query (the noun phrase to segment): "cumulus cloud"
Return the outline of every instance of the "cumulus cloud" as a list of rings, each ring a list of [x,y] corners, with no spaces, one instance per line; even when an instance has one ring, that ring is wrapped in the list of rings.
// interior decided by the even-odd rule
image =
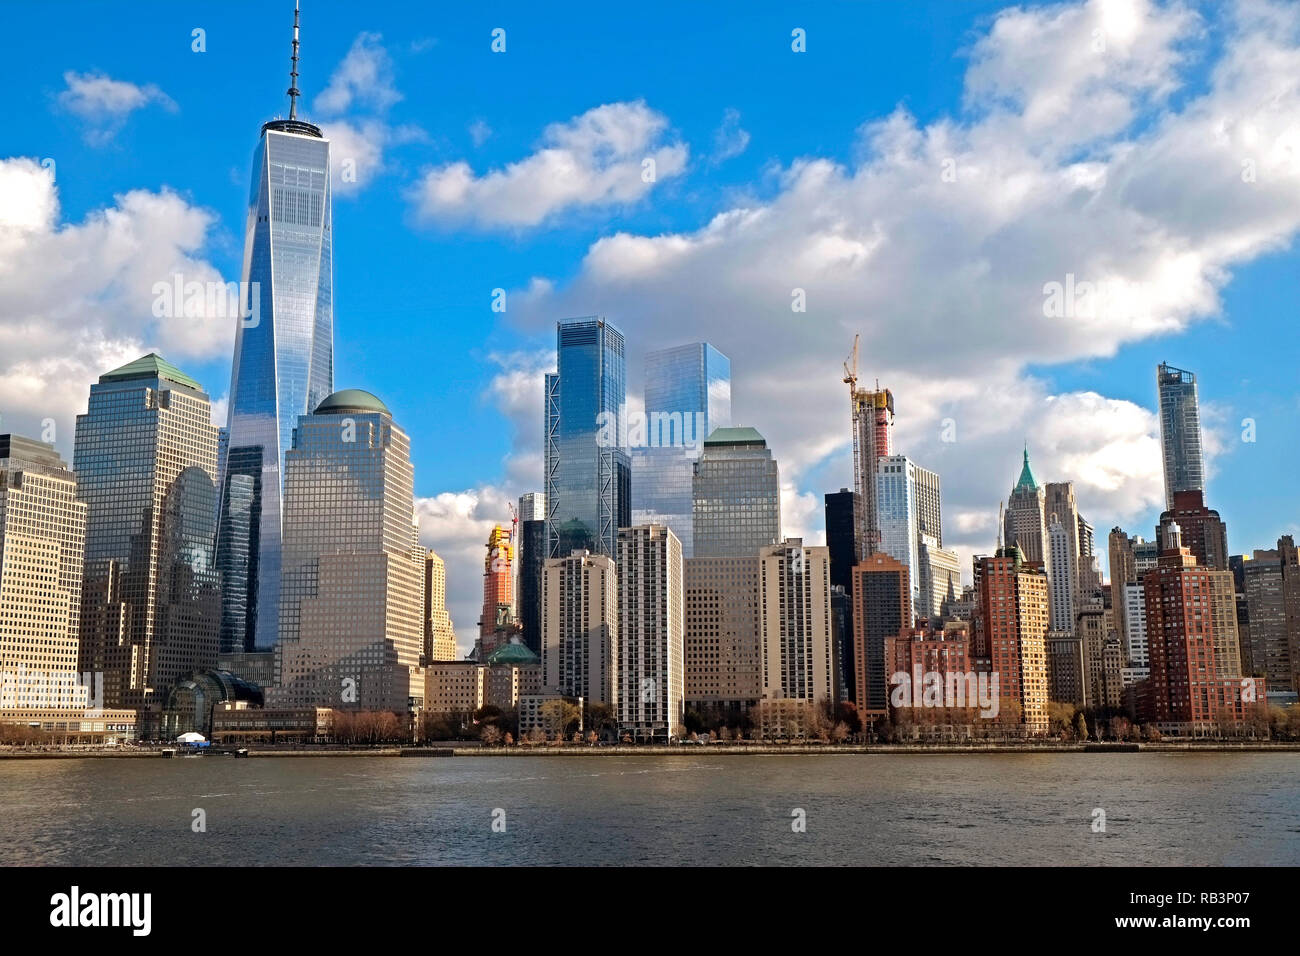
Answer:
[[[79,73],[69,70],[63,74],[65,88],[56,96],[59,107],[81,120],[85,126],[84,137],[91,145],[103,145],[114,137],[132,112],[156,103],[172,113],[178,109],[176,103],[154,84],[140,85],[112,78],[102,73]]]
[[[382,34],[362,32],[354,40],[348,52],[333,72],[328,85],[313,101],[313,108],[322,114],[339,115],[358,107],[382,113],[402,98],[394,83],[394,73],[391,58],[382,44]]]
[[[391,147],[427,139],[424,131],[417,126],[391,123],[386,115],[390,107],[403,98],[395,84],[392,60],[382,42],[382,34],[362,32],[355,39],[348,52],[332,73],[329,85],[313,100],[313,109],[323,118],[322,131],[331,144],[332,186],[334,195],[344,198],[355,195],[387,170],[386,153]]]
[[[668,120],[641,101],[604,104],[566,122],[547,126],[538,151],[503,168],[477,175],[466,161],[457,161],[428,170],[409,195],[421,220],[428,222],[472,225],[482,229],[534,227],[572,209],[628,205],[645,197],[656,184],[684,172],[690,150],[683,142],[667,142]]]
[[[225,281],[203,255],[214,216],[170,191],[134,190],[116,197],[113,206],[91,212],[79,223],[62,222],[53,171],[28,158],[0,159],[0,413],[3,429],[39,436],[47,419],[57,425],[57,445],[70,451],[75,414],[84,411],[88,387],[102,373],[154,349],[183,367],[186,361],[230,354],[236,322],[234,311],[224,312],[225,300],[196,302],[184,300],[156,311],[161,286],[171,287],[179,274],[183,282],[217,286]]]
[[[618,233],[592,243],[575,278],[562,285],[541,276],[511,298],[512,315],[526,327],[541,328],[559,316],[604,312],[627,332],[633,356],[669,342],[707,338],[732,357],[736,417],[759,425],[799,493],[819,496],[824,489],[804,485],[814,474],[830,488],[849,483],[848,410],[840,363],[857,331],[862,333],[861,379],[893,389],[897,406],[896,447],[945,477],[946,535],[967,552],[994,545],[997,508],[1017,476],[1022,444],[1027,438],[1039,480],[1075,480],[1081,507],[1098,528],[1146,518],[1161,500],[1153,359],[1148,404],[1050,387],[1052,366],[1110,357],[1122,346],[1174,335],[1220,310],[1220,295],[1234,268],[1288,243],[1300,223],[1300,9],[1250,0],[1214,12],[1223,41],[1206,71],[1191,74],[1206,27],[1190,9],[1138,0],[1088,0],[1084,3],[1002,11],[973,45],[961,110],[921,124],[903,108],[861,124],[859,156],[850,166],[810,155],[780,169],[774,196],[734,205],[693,230],[657,235]],[[451,197],[472,197],[485,179],[471,179]]]

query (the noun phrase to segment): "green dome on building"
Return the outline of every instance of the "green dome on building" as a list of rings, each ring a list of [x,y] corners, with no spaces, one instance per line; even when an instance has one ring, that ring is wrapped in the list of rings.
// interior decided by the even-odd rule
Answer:
[[[359,389],[344,389],[332,393],[316,407],[313,414],[378,413],[391,416],[391,412],[383,402],[370,392]]]
[[[527,666],[536,663],[541,659],[526,646],[520,643],[507,643],[493,650],[486,658],[483,663],[491,665]]]

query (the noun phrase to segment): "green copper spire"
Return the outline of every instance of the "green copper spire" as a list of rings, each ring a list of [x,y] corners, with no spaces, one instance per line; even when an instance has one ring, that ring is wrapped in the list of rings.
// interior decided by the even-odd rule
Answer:
[[[1018,481],[1015,487],[1016,489],[1025,488],[1036,490],[1038,487],[1030,466],[1027,443],[1024,450],[1022,470]]]

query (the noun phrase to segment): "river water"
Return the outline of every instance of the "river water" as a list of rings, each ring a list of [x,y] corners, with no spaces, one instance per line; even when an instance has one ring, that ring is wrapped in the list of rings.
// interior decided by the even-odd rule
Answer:
[[[0,864],[170,865],[589,864],[1137,865],[1300,864],[1300,753],[1226,754],[1221,753],[735,756],[702,754],[667,757],[473,757],[451,758],[337,757],[33,760],[0,760]]]

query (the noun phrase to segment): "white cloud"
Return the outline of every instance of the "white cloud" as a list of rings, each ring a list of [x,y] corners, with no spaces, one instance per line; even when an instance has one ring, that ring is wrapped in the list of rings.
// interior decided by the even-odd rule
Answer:
[[[861,378],[892,388],[898,408],[897,447],[944,476],[948,536],[966,550],[993,546],[997,508],[1018,474],[1022,440],[1028,439],[1039,480],[1075,480],[1082,508],[1101,534],[1114,522],[1143,520],[1161,501],[1153,372],[1158,358],[1178,362],[1176,347],[1153,359],[1144,406],[1086,391],[1056,393],[1035,370],[1113,355],[1121,346],[1177,333],[1220,310],[1220,294],[1235,268],[1289,242],[1300,223],[1300,8],[1246,0],[1224,12],[1223,44],[1202,85],[1188,86],[1189,49],[1204,35],[1201,20],[1178,4],[1158,6],[1139,0],[1090,0],[1086,3],[1003,11],[974,45],[962,115],[919,123],[903,109],[863,125],[861,157],[848,167],[816,156],[799,158],[780,171],[775,196],[737,204],[695,230],[653,236],[618,233],[593,243],[576,278],[563,287],[540,277],[511,297],[512,316],[529,327],[543,327],[559,316],[605,311],[628,335],[633,355],[669,342],[708,338],[732,357],[736,417],[759,426],[799,491],[819,498],[823,489],[803,485],[814,472],[831,488],[848,483],[848,407],[839,365],[856,332],[862,332]],[[1054,282],[1076,290],[1060,314],[1045,314],[1045,287]],[[478,179],[448,189],[452,196],[473,196]],[[945,418],[955,424],[957,441],[940,441]],[[795,289],[806,294],[807,312],[790,309]],[[1103,30],[1105,51],[1092,51],[1093,29]],[[1254,181],[1243,179],[1243,157],[1253,163]],[[1087,281],[1099,294],[1080,294]]]
[[[102,145],[112,139],[132,112],[155,103],[172,112],[177,110],[177,104],[153,83],[142,86],[126,81],[117,80],[101,73],[81,73],[66,71],[63,75],[66,88],[58,93],[57,102],[62,109],[82,120],[85,125],[84,138],[93,145]]]
[[[186,361],[230,354],[237,319],[207,312],[178,318],[154,317],[155,283],[171,283],[177,273],[187,282],[223,283],[220,273],[202,257],[214,216],[165,189],[157,193],[136,190],[117,196],[113,206],[89,213],[80,223],[62,223],[53,172],[28,158],[0,160],[0,412],[4,429],[39,436],[44,419],[55,420],[59,447],[70,451],[75,414],[85,409],[88,388],[100,374],[155,349],[183,368]]]
[[[489,124],[484,120],[480,118],[472,122],[468,128],[473,143],[475,147],[479,147],[491,136],[493,132]]]
[[[682,142],[665,142],[668,121],[641,101],[604,104],[566,122],[553,124],[544,131],[541,148],[524,159],[478,176],[464,160],[429,169],[410,195],[420,218],[429,222],[470,224],[482,228],[519,228],[536,226],[568,210],[633,204],[648,194],[655,184],[680,174],[685,169],[689,150]],[[647,161],[653,161],[653,176],[649,176]]]
[[[722,122],[714,135],[714,148],[710,163],[716,165],[741,154],[747,149],[750,141],[750,134],[740,126],[740,114],[735,108],[729,108],[724,111]]]
[[[389,147],[423,139],[425,133],[416,127],[404,125],[395,126],[374,118],[363,118],[356,121],[340,120],[329,121],[322,124],[322,132],[330,142],[332,177],[331,183],[335,196],[346,197],[353,195],[372,182],[387,169],[384,153]]]
[[[392,61],[382,43],[382,34],[362,32],[355,39],[348,52],[331,75],[329,85],[313,100],[313,109],[324,115],[339,115],[359,107],[382,113],[402,98],[394,83]]]

